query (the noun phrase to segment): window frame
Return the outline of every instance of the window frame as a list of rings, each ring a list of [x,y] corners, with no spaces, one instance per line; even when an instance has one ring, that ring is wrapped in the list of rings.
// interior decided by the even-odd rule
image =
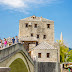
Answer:
[[[25,28],[28,28],[28,23],[25,23]]]
[[[33,37],[33,33],[31,33],[31,37]]]
[[[41,58],[41,53],[38,53],[38,58]]]
[[[46,53],[46,57],[49,58],[50,58],[50,53]]]
[[[37,38],[39,38],[39,35],[37,33]]]
[[[43,35],[43,39],[46,39],[46,35]]]
[[[34,28],[37,28],[37,24],[34,24]]]
[[[50,24],[47,24],[47,28],[50,29]]]

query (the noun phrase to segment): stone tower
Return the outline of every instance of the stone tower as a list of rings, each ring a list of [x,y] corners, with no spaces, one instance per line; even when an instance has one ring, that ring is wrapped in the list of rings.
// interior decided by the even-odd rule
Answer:
[[[21,38],[30,37],[34,37],[38,39],[38,43],[40,43],[44,41],[48,42],[49,44],[53,44],[54,42],[54,21],[49,20],[41,17],[31,16],[32,17],[28,17],[20,20],[19,23],[19,40]]]
[[[63,42],[63,36],[61,31],[61,33],[60,40],[62,44]]]

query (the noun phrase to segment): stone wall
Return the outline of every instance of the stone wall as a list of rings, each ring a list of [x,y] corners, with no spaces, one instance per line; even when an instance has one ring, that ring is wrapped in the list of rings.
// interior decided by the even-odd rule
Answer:
[[[31,33],[33,33],[33,36],[36,37],[37,37],[37,33],[39,35],[38,42],[41,43],[43,41],[45,41],[49,43],[49,44],[53,44],[54,42],[54,21],[47,20],[45,21],[36,21],[36,19],[32,21],[29,21],[30,18],[29,18],[25,20],[20,20],[19,23],[19,37],[24,36],[31,36]],[[28,24],[31,23],[31,26],[28,26],[28,28],[25,27],[25,25],[27,22]],[[50,24],[50,28],[47,28],[47,24]],[[43,35],[46,35],[46,39],[43,39]],[[34,25],[37,24],[37,28],[34,28]],[[37,18],[37,17],[36,16],[36,18]]]
[[[36,42],[31,41],[33,42],[25,41],[24,42],[24,48],[28,51],[32,49],[32,48],[36,46]]]
[[[58,49],[58,62],[60,62],[60,47],[58,43],[56,41],[53,46]]]
[[[56,62],[38,62],[38,72],[60,72],[60,66],[59,65],[61,64],[58,63],[58,67],[56,66],[57,64]],[[56,69],[56,67],[57,67],[57,68]]]
[[[9,72],[11,69],[7,67],[0,67],[0,72]]]
[[[34,65],[33,61],[29,55],[28,54],[28,53],[24,48],[22,44],[18,43],[18,44],[13,45],[9,47],[5,48],[1,50],[0,51],[0,67],[9,67],[11,63],[15,60],[19,58],[23,60],[26,65],[26,66],[28,70],[28,72],[34,72]]]
[[[31,55],[32,59],[35,55],[38,59],[38,62],[57,62],[57,57],[58,59],[57,53],[57,49],[41,49],[43,50],[39,49],[37,50],[33,50],[31,53]],[[38,53],[41,53],[41,58],[38,58]],[[48,59],[47,57],[47,53],[50,53],[50,57]]]

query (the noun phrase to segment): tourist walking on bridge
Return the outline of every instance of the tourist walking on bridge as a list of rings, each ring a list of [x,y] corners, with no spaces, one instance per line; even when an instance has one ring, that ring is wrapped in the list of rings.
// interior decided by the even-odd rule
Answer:
[[[2,41],[3,45],[4,43],[5,39],[5,37]]]
[[[4,47],[4,45],[5,37],[2,41],[3,45],[1,46]]]
[[[18,43],[18,37],[16,35],[15,39],[15,43]]]
[[[15,40],[13,36],[12,43],[13,45],[15,42]]]
[[[2,46],[2,40],[0,38],[0,49]]]
[[[7,42],[5,38],[4,45],[5,48],[7,46]]]

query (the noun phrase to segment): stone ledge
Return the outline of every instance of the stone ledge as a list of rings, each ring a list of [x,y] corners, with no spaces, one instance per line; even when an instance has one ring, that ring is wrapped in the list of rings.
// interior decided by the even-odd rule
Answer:
[[[11,69],[8,67],[0,67],[0,72],[9,72]]]

